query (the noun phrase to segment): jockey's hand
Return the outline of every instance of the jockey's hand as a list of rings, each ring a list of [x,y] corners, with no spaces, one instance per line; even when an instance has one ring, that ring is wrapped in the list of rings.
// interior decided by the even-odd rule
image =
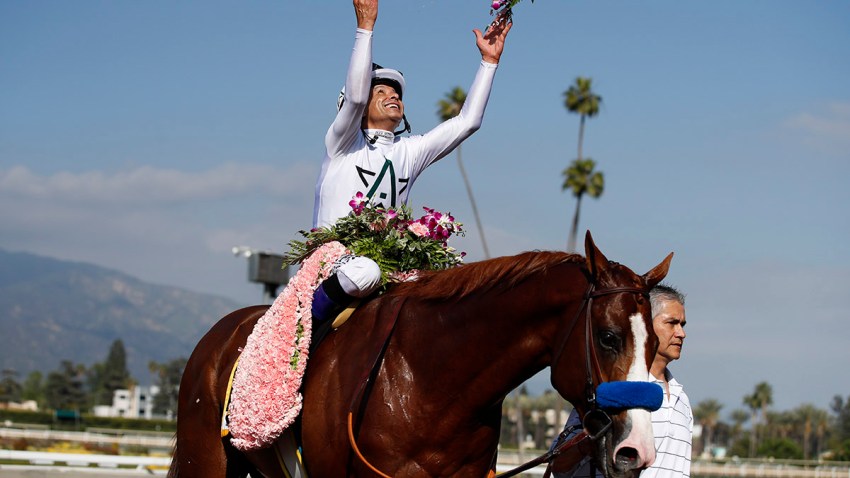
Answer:
[[[378,0],[353,0],[357,21],[357,26],[362,29],[372,31],[376,22],[378,11]]]
[[[489,63],[498,64],[503,51],[506,37],[512,26],[512,20],[505,15],[505,11],[501,12],[487,30],[486,34],[482,34],[481,30],[475,29],[473,31],[476,37],[476,43],[482,56],[483,60]]]

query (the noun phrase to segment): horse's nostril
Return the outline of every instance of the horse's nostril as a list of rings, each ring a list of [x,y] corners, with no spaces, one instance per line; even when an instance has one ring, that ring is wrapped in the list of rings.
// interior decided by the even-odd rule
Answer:
[[[616,456],[616,462],[619,468],[630,470],[637,467],[639,462],[639,455],[636,449],[629,447],[623,447],[618,450]]]

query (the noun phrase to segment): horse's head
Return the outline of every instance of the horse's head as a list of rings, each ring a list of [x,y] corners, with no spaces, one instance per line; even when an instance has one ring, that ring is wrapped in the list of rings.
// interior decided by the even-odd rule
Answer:
[[[666,276],[673,253],[641,277],[625,266],[608,260],[597,248],[588,232],[585,240],[587,288],[584,299],[578,307],[567,307],[555,344],[555,356],[552,365],[552,383],[559,393],[572,403],[582,418],[591,412],[584,425],[588,432],[598,432],[610,416],[611,425],[595,440],[594,457],[599,469],[608,477],[633,477],[654,461],[655,451],[649,410],[637,408],[626,410],[603,410],[598,407],[595,394],[596,388],[601,382],[646,382],[650,380],[649,369],[657,349],[657,339],[654,333],[648,292]]]

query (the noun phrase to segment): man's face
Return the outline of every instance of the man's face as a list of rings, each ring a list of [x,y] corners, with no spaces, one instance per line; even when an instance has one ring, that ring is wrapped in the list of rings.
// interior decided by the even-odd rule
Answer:
[[[662,356],[668,363],[680,358],[684,340],[686,336],[684,329],[686,323],[685,310],[682,304],[674,300],[667,300],[661,302],[660,310],[656,311],[653,320],[653,326],[659,341],[659,346],[657,352],[657,356]]]
[[[373,87],[371,93],[367,110],[367,126],[371,128],[382,129],[390,131],[394,130],[402,120],[404,113],[404,106],[395,89],[389,85],[379,84]]]

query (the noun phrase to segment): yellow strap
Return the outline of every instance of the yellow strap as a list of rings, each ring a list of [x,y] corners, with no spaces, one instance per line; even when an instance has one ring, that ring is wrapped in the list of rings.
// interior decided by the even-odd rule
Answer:
[[[345,323],[350,317],[354,311],[359,305],[360,301],[355,301],[341,312],[332,323],[332,328],[335,329],[339,327]]]
[[[228,409],[232,391],[232,387],[235,374],[240,356],[235,361],[230,374],[225,394],[224,407],[223,406],[221,425],[221,437],[223,438],[229,435],[229,429],[227,423]]]
[[[291,475],[286,466],[283,458],[277,445],[273,446],[275,453],[275,455],[282,470],[286,478],[291,478]]]

